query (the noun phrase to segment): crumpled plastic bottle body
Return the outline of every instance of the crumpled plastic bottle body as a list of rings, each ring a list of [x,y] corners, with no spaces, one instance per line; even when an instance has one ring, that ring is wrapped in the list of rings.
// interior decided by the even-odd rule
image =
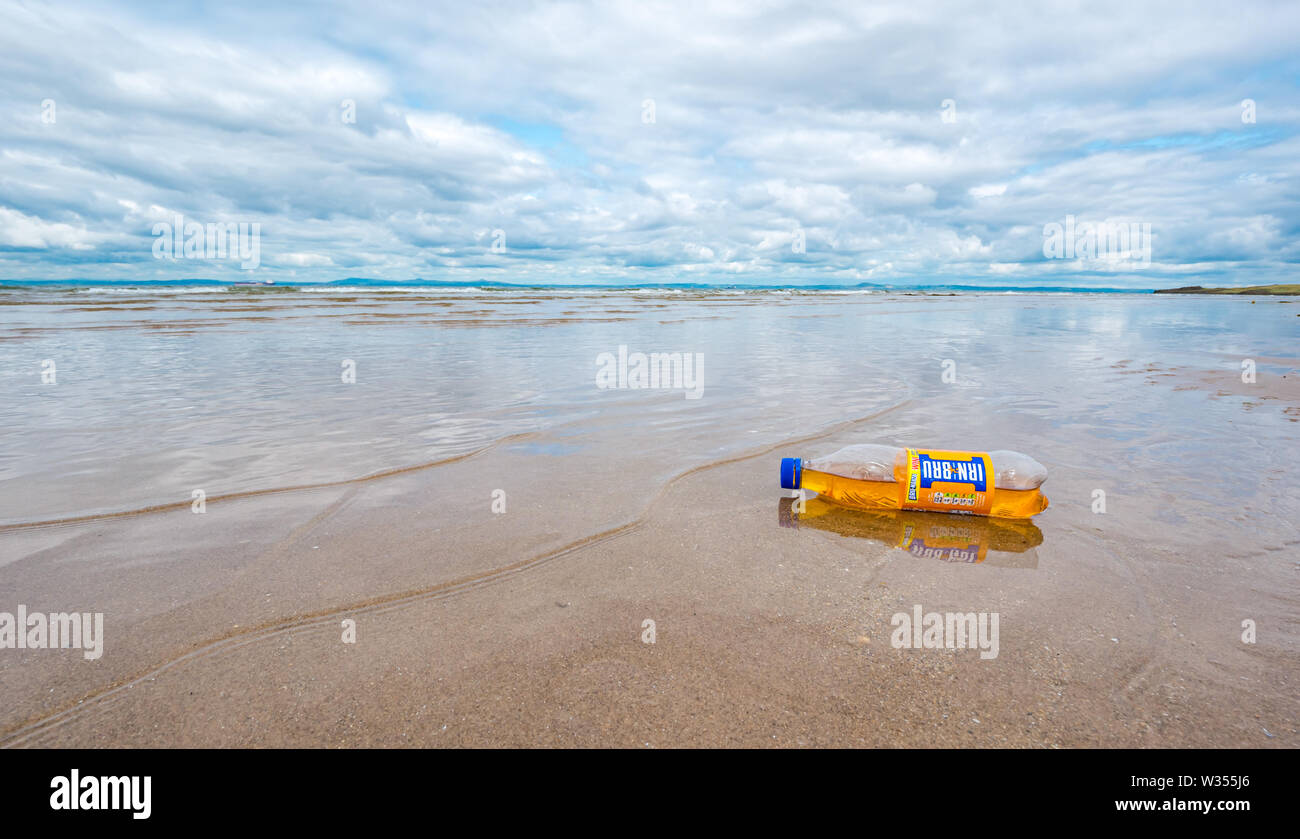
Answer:
[[[832,454],[804,461],[806,468],[859,480],[901,482],[905,471],[906,450],[900,447],[876,444],[854,444],[842,448]],[[1047,479],[1047,469],[1029,455],[1007,450],[988,451],[993,464],[995,489],[1030,490],[1039,488]]]
[[[897,486],[907,481],[906,450],[899,447],[875,444],[854,444],[828,455],[803,461],[802,486],[827,498],[847,505],[868,508],[900,509],[901,501]],[[1048,507],[1048,499],[1038,490],[1048,477],[1046,468],[1030,456],[1014,451],[999,450],[988,452],[994,470],[994,489],[989,516],[1005,518],[1030,518]]]

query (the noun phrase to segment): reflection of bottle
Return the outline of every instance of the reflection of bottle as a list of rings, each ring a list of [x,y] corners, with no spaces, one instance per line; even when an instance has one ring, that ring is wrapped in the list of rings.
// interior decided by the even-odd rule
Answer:
[[[817,459],[783,458],[781,464],[781,486],[788,489],[807,489],[847,505],[869,509],[927,510],[1008,518],[1028,518],[1047,508],[1048,501],[1039,488],[1047,478],[1046,469],[1032,458],[1015,452],[997,451],[987,453],[907,448],[877,445],[854,445]]]
[[[782,497],[779,508],[779,522],[784,527],[809,527],[850,537],[866,538],[903,550],[915,557],[938,559],[949,562],[979,563],[985,560],[990,551],[996,554],[1023,554],[1030,551],[1043,541],[1042,531],[1029,520],[958,516],[932,512],[882,509],[862,510],[849,508],[818,498],[803,500]],[[1001,561],[992,563],[1036,567],[1037,558],[1035,553],[1024,560]]]

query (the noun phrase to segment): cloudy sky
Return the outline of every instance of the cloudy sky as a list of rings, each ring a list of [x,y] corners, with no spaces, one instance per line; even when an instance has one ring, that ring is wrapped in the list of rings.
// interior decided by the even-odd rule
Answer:
[[[1235,2],[989,4],[902,2],[357,3],[303,13],[266,3],[52,4],[6,0],[0,4],[0,279],[274,279],[281,282],[366,278],[567,283],[673,282],[1060,285],[1152,287],[1297,281],[1300,218],[1300,4]],[[259,223],[260,267],[250,273],[232,259],[155,259],[154,229],[179,215],[194,223]],[[1108,259],[1045,258],[1044,228],[1067,218],[1151,225],[1148,267],[1136,250]]]

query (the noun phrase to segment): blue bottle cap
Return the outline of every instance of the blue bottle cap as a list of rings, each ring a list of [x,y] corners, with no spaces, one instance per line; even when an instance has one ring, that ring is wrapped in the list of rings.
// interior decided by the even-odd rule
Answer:
[[[800,458],[781,458],[780,477],[781,487],[787,489],[801,489],[802,466]]]

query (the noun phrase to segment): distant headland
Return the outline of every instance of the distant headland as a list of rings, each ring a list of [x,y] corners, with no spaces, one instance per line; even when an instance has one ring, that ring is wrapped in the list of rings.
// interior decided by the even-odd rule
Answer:
[[[1234,288],[1207,288],[1199,286],[1191,286],[1168,289],[1158,289],[1153,292],[1159,294],[1221,294],[1244,295],[1300,295],[1300,284],[1274,284],[1257,286]]]

